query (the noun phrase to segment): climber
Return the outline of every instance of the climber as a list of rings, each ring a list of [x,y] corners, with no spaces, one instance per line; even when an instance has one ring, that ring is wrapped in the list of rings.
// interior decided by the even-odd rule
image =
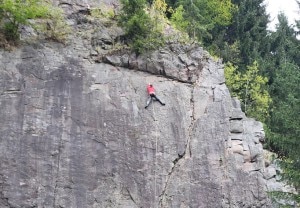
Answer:
[[[153,98],[155,98],[155,100],[159,101],[161,105],[165,105],[165,103],[162,103],[159,98],[155,95],[155,90],[152,84],[149,83],[147,87],[147,91],[150,97],[148,98],[147,103],[145,107],[146,108],[149,106],[152,101]]]

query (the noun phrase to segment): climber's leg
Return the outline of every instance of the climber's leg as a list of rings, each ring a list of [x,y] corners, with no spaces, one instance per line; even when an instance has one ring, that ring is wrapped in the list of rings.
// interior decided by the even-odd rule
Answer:
[[[147,108],[150,104],[152,101],[152,96],[149,96],[149,97],[146,104],[145,108]]]
[[[165,103],[161,102],[161,101],[154,93],[153,97],[158,101],[159,101],[161,105],[165,105]]]

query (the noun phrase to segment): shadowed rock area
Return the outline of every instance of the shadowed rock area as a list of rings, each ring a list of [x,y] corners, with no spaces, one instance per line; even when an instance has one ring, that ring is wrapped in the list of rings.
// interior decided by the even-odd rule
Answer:
[[[210,208],[271,207],[267,194],[267,179],[273,178],[274,174],[267,178],[262,145],[264,134],[262,124],[245,116],[240,107],[239,101],[231,98],[225,83],[222,63],[214,60],[199,45],[183,45],[171,43],[164,48],[149,54],[139,56],[126,52],[109,53],[110,43],[100,41],[103,47],[96,53],[94,43],[98,43],[104,36],[116,38],[119,30],[107,31],[106,35],[96,32],[89,37],[83,37],[74,32],[70,42],[66,45],[48,42],[37,42],[25,45],[11,52],[0,50],[0,208],[31,208],[36,207],[55,208],[84,208],[95,207],[144,208],[166,207],[183,208]],[[146,85],[151,82],[156,89],[157,95],[166,105],[162,106],[157,102],[153,102],[148,109],[144,109],[147,98]],[[89,27],[78,22],[72,26],[79,31],[88,31]],[[70,21],[73,14],[84,15],[70,9]],[[66,3],[62,5],[70,7],[78,4]]]

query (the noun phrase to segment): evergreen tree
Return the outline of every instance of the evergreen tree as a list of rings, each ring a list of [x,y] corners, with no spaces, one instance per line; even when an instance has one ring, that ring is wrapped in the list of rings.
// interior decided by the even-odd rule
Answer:
[[[261,60],[269,53],[268,46],[269,43],[267,35],[267,25],[269,21],[268,19],[269,17],[266,13],[265,5],[264,4],[264,0],[234,0],[233,3],[239,8],[234,12],[233,22],[226,31],[225,41],[230,45],[238,43],[240,52],[240,60],[239,69],[247,68],[244,66],[251,65],[255,61]]]
[[[188,27],[189,23],[184,17],[184,12],[185,12],[182,5],[181,5],[177,7],[174,11],[171,17],[171,21],[175,28],[177,28],[179,30],[185,32]]]
[[[299,90],[300,76],[300,67],[299,58],[300,40],[297,39],[297,33],[293,27],[287,23],[288,21],[285,15],[281,13],[278,17],[279,22],[276,27],[276,32],[272,33],[271,38],[272,42],[271,47],[271,55],[273,59],[274,67],[272,71],[269,74],[272,80],[270,84],[270,92],[273,99],[272,112],[271,110],[270,119],[267,124],[269,128],[268,143],[271,149],[278,153],[282,160],[281,164],[284,169],[284,178],[286,179],[296,187],[299,192],[300,188],[300,155],[299,151],[300,147],[300,119],[298,115],[300,111],[300,94]]]
[[[175,5],[178,7],[182,5],[185,12],[184,17],[189,23],[188,28],[187,26],[187,31],[191,38],[199,40],[200,42],[205,38],[211,38],[211,30],[217,25],[222,25],[224,26],[229,24],[232,18],[231,13],[232,5],[230,0],[192,0],[188,1],[184,0],[178,0]]]
[[[274,103],[272,107],[271,118],[268,124],[271,132],[267,139],[271,148],[276,151],[283,160],[282,164],[284,168],[284,178],[289,180],[297,189],[299,192],[300,188],[300,155],[299,151],[300,147],[300,120],[299,116],[300,108],[300,94],[299,90],[300,76],[300,67],[288,62],[284,64],[276,71],[271,93],[272,93]]]
[[[176,3],[179,1],[177,0],[166,0],[167,5],[170,7],[174,8]]]
[[[276,32],[272,34],[271,38],[272,38],[271,52],[275,52],[277,58],[276,63],[278,64],[286,59],[286,57],[287,57],[297,64],[299,67],[300,63],[300,43],[298,39],[297,38],[297,33],[295,29],[292,25],[289,25],[287,17],[282,13],[281,12],[278,16],[278,20],[279,22],[276,27]]]
[[[122,6],[122,11],[120,16],[119,21],[121,25],[124,29],[127,40],[134,51],[138,53],[143,53],[150,50],[155,49],[164,44],[162,37],[161,31],[156,27],[155,21],[153,21],[148,13],[146,13],[146,8],[147,4],[146,0],[121,0]]]

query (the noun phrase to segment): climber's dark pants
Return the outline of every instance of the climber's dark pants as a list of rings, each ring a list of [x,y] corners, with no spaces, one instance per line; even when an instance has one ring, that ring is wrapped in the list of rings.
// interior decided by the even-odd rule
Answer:
[[[145,108],[147,108],[150,104],[152,102],[153,98],[159,102],[160,102],[161,105],[165,105],[165,103],[162,103],[160,99],[154,94],[150,94],[150,96],[147,101]]]

